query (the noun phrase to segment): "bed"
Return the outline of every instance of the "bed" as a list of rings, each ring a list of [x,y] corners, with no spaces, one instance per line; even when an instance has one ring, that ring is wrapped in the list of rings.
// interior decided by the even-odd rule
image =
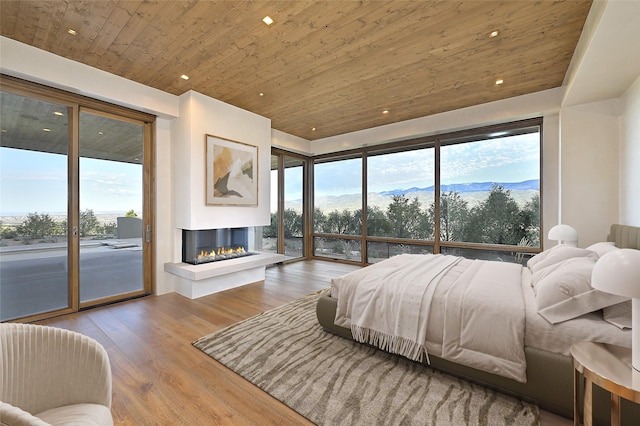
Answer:
[[[586,248],[553,247],[532,258],[525,267],[513,264],[492,265],[502,262],[481,262],[447,256],[419,255],[400,255],[332,280],[331,294],[320,297],[317,306],[318,321],[326,331],[386,350],[429,365],[433,368],[461,377],[537,404],[542,408],[568,418],[573,418],[573,370],[568,348],[576,341],[589,340],[631,346],[629,301],[591,289],[576,290],[590,277],[590,267],[607,251],[618,248],[640,249],[640,228],[613,224],[606,242],[598,243]],[[418,325],[408,326],[409,330],[390,324],[380,312],[399,302],[394,294],[385,296],[376,281],[385,282],[397,276],[399,286],[417,275],[422,282],[437,283],[420,288],[417,292],[435,303],[417,303],[421,312],[400,320],[407,322],[416,321]],[[594,389],[594,423],[608,425],[610,395],[601,389]],[[569,292],[580,293],[564,300],[553,283],[564,280],[565,273],[578,277]],[[622,404],[623,425],[640,417],[640,406],[625,400]],[[492,275],[513,283],[508,291],[495,291]],[[487,320],[492,327],[480,327],[480,334],[467,334],[468,325]],[[479,296],[474,300],[482,309],[464,309],[469,293]],[[404,334],[425,336],[422,342],[403,338]],[[404,299],[415,300],[417,296],[403,288]],[[421,265],[413,272],[407,272],[406,262]],[[385,332],[385,326],[396,331],[392,339]],[[509,335],[507,340],[493,340],[504,334]],[[507,350],[495,352],[495,348],[504,346]]]

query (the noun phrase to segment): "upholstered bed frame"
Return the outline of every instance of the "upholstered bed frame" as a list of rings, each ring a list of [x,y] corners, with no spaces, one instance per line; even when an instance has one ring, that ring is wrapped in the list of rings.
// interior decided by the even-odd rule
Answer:
[[[534,348],[525,347],[527,366],[527,383],[525,384],[493,374],[481,371],[445,360],[431,355],[430,359],[432,368],[481,384],[534,403],[542,408],[568,418],[573,418],[573,367],[569,357]],[[317,303],[317,318],[324,330],[345,338],[352,338],[350,330],[334,324],[337,302],[329,296],[322,296]],[[619,248],[640,249],[640,228],[622,225],[612,225],[608,240],[616,243]],[[609,410],[610,396],[606,391],[596,388],[594,392],[594,424],[609,424]],[[640,418],[640,405],[624,400],[622,404],[623,424],[633,424],[631,420]]]

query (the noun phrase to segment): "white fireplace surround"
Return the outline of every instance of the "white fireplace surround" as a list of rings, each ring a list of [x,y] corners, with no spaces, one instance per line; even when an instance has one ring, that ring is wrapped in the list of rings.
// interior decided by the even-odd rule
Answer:
[[[171,160],[173,195],[173,225],[176,233],[173,263],[164,263],[164,271],[173,275],[171,281],[175,292],[190,298],[195,298],[243,285],[264,280],[266,266],[284,260],[284,255],[261,253],[245,257],[197,265],[181,263],[181,229],[212,229],[267,226],[270,222],[270,181],[271,123],[269,119],[193,91],[188,91],[178,97],[179,105],[179,115],[171,124]],[[258,206],[208,205],[206,201],[206,183],[207,173],[205,157],[206,151],[206,134],[212,136],[256,146],[258,154],[255,176],[258,180]],[[255,245],[250,234],[248,251],[255,252]]]
[[[248,284],[265,280],[265,266],[284,261],[285,256],[281,254],[255,251],[253,255],[233,259],[196,265],[185,263],[165,263],[164,270],[178,277],[174,290],[185,297],[192,299]]]
[[[247,256],[194,265],[186,262],[164,263],[164,271],[177,277],[174,281],[174,291],[186,297],[193,299],[237,287],[265,280],[265,267],[285,260],[285,256],[281,254],[256,251],[256,238],[261,238],[255,227],[247,227],[248,234],[246,251],[254,254]],[[182,234],[182,230],[176,234],[179,238]],[[176,244],[182,245],[181,237]]]

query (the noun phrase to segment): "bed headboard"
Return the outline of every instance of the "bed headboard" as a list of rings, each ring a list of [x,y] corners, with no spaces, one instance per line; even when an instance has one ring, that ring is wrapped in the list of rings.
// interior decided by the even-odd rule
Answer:
[[[629,226],[625,225],[615,224],[611,226],[609,235],[606,240],[615,242],[615,245],[620,248],[625,248],[640,249],[640,227]]]

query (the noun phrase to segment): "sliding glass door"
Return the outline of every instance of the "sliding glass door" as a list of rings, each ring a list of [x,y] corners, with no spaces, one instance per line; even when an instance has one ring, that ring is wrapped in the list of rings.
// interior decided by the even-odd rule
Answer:
[[[153,176],[152,135],[153,117],[16,79],[2,76],[3,89],[0,93],[1,114],[0,151],[0,321],[17,320],[30,321],[76,311],[83,308],[152,293],[152,188]]]
[[[284,189],[283,193],[284,201],[284,208],[282,217],[284,234],[284,253],[287,259],[292,259],[304,257],[304,232],[303,195],[304,173],[304,168],[305,160],[295,157],[283,155],[284,169]]]
[[[144,287],[143,276],[143,164],[144,130],[142,123],[129,121],[95,111],[81,109],[79,117],[79,161],[80,215],[79,219],[80,257],[80,303],[89,302],[142,291]]]
[[[0,133],[0,205],[0,321],[18,318],[68,308],[70,304],[68,280],[69,266],[68,260],[67,225],[69,221],[67,213],[68,187],[68,108],[64,105],[43,101],[0,91],[1,114],[2,118]]]
[[[256,248],[265,251],[284,254],[286,261],[304,258],[305,254],[305,246],[304,229],[305,225],[304,204],[304,191],[306,162],[305,158],[286,154],[273,148],[271,158],[271,176],[270,225],[257,228],[256,237]]]

